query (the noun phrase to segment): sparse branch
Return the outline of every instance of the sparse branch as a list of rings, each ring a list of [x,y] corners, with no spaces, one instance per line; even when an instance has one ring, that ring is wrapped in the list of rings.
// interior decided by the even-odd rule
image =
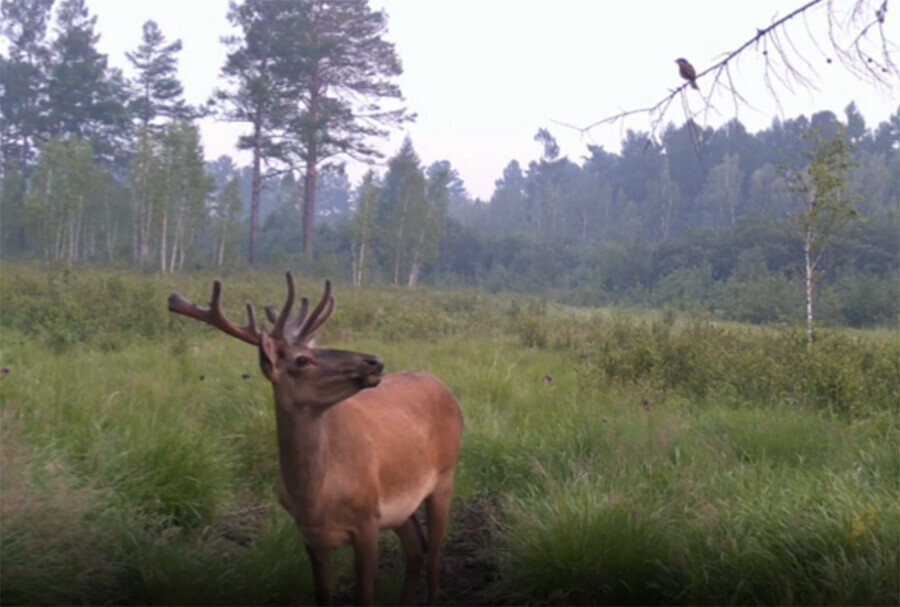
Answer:
[[[829,65],[835,59],[857,78],[877,87],[891,89],[900,76],[900,70],[892,57],[899,48],[887,39],[884,28],[887,17],[889,0],[853,0],[848,18],[841,19],[837,0],[810,0],[762,29],[758,27],[755,34],[733,50],[722,54],[721,59],[696,74],[696,81],[704,80],[710,83],[702,99],[702,110],[692,110],[687,99],[690,82],[685,82],[652,105],[635,109],[628,109],[581,127],[557,121],[559,125],[577,130],[584,134],[599,126],[621,123],[634,116],[647,115],[651,139],[656,139],[664,126],[666,117],[674,99],[681,95],[685,120],[691,120],[702,112],[704,124],[711,112],[717,112],[714,101],[720,93],[731,97],[735,117],[742,106],[754,109],[747,97],[738,90],[732,74],[732,65],[749,50],[754,49],[763,59],[763,83],[782,114],[780,95],[787,91],[793,93],[798,88],[815,91],[819,76],[812,59],[795,44],[789,24],[798,17],[803,17],[806,33],[815,49]],[[827,37],[831,48],[830,52],[824,51],[806,20],[807,13],[820,5],[827,7]]]

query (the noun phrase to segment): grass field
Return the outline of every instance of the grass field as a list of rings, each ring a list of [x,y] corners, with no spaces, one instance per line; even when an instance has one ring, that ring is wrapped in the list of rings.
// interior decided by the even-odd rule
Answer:
[[[467,418],[453,521],[445,547],[443,604],[899,604],[900,598],[900,346],[897,331],[822,333],[813,353],[807,353],[802,331],[789,327],[750,327],[657,313],[563,309],[537,300],[470,293],[366,289],[337,285],[338,311],[323,337],[326,344],[380,355],[392,370],[416,368],[437,374],[456,392]],[[176,288],[192,300],[207,301],[212,276],[142,277],[87,271],[49,273],[5,263],[0,281],[0,366],[9,371],[0,380],[0,600],[4,604],[275,604],[313,602],[311,574],[297,532],[275,497],[277,463],[271,389],[259,372],[253,348],[165,311],[167,293]],[[225,278],[225,308],[238,318],[243,300],[281,302],[283,277],[242,275]],[[384,536],[377,593],[381,605],[398,601],[403,567],[394,538]],[[338,602],[350,601],[353,556],[346,550],[337,553]],[[320,284],[306,279],[300,289],[317,296]]]

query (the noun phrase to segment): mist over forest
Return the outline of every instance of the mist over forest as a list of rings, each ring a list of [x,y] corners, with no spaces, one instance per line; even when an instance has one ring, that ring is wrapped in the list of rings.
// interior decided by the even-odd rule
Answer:
[[[362,285],[432,286],[530,294],[583,306],[634,305],[706,312],[718,318],[761,323],[803,320],[803,245],[795,221],[804,203],[789,180],[791,172],[809,166],[819,140],[847,139],[851,163],[841,192],[859,214],[831,238],[817,268],[818,318],[827,324],[861,327],[896,323],[900,298],[900,108],[885,122],[868,122],[850,98],[842,116],[826,111],[771,121],[769,128],[750,133],[737,118],[715,129],[690,121],[669,125],[656,134],[628,129],[618,151],[588,144],[579,157],[563,157],[548,125],[532,125],[535,145],[507,163],[489,200],[474,199],[448,159],[419,157],[414,140],[407,139],[380,170],[373,170],[354,183],[342,167],[346,158],[379,159],[369,142],[413,119],[391,79],[402,70],[392,45],[378,37],[387,30],[386,17],[362,3],[349,3],[346,17],[359,16],[361,31],[344,33],[341,49],[314,46],[329,31],[314,31],[297,3],[248,3],[231,7],[229,19],[242,33],[224,41],[229,51],[218,88],[203,107],[187,104],[178,75],[180,41],[172,41],[150,20],[135,37],[129,76],[111,66],[96,46],[101,33],[83,0],[3,2],[6,46],[0,74],[2,85],[2,254],[4,259],[33,260],[49,265],[87,264],[154,273],[301,268],[307,273]],[[243,166],[227,155],[206,162],[197,121],[206,115],[250,125],[235,147],[252,153],[253,162]],[[355,95],[367,96],[377,120],[359,121]],[[365,67],[342,65],[337,57],[362,56]],[[367,82],[359,76],[368,68],[380,76]],[[298,30],[307,46],[290,44]],[[342,98],[339,85],[356,89]]]

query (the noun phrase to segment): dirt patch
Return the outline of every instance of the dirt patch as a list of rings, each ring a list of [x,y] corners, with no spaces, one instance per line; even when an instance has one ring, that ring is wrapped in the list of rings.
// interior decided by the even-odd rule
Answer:
[[[241,547],[245,547],[251,544],[260,531],[267,518],[271,515],[272,506],[263,505],[251,505],[220,516],[213,528],[219,536]]]
[[[443,547],[444,561],[440,602],[445,605],[502,605],[507,603],[498,591],[498,584],[500,577],[496,546],[501,536],[502,507],[497,496],[483,496],[464,502],[460,500],[455,504],[452,527]]]

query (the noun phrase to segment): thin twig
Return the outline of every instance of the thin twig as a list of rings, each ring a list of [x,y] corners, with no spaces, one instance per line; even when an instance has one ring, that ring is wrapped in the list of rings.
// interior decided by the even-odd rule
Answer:
[[[715,94],[722,90],[731,96],[736,117],[741,104],[759,112],[736,87],[731,72],[731,63],[751,47],[762,54],[764,64],[763,83],[776,105],[780,114],[784,113],[779,96],[780,91],[795,92],[795,85],[811,91],[818,90],[816,84],[819,76],[811,59],[804,55],[794,43],[785,26],[798,16],[803,16],[804,26],[817,52],[829,63],[833,61],[823,50],[810,30],[806,17],[808,11],[822,4],[827,5],[827,35],[834,53],[843,66],[857,77],[877,85],[892,88],[900,72],[891,57],[897,46],[887,40],[883,26],[887,17],[889,0],[883,0],[873,9],[870,0],[856,0],[845,25],[838,22],[834,0],[810,0],[764,28],[758,28],[755,35],[730,52],[721,54],[722,58],[697,74],[696,82],[711,74],[712,81],[707,94],[703,96],[703,121],[705,125],[710,112],[716,112],[714,104]],[[664,126],[664,120],[674,99],[681,95],[685,121],[692,121],[698,112],[692,111],[683,95],[691,83],[686,81],[654,104],[641,108],[625,110],[582,127],[555,120],[551,122],[580,132],[583,136],[596,127],[620,122],[637,115],[648,115],[651,139],[656,139]],[[870,33],[878,31],[881,58],[875,59],[864,47]],[[839,33],[858,26],[859,30],[847,47],[841,44]],[[867,14],[874,15],[869,22],[859,25],[860,19]]]

